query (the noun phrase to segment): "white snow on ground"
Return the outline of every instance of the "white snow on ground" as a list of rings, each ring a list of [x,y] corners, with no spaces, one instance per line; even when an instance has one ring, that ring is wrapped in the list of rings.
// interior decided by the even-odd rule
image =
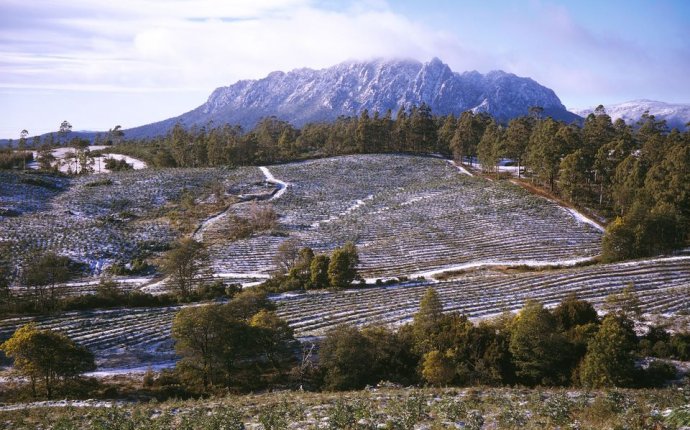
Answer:
[[[676,261],[689,260],[690,256],[676,256],[672,257],[668,257],[654,258],[642,260],[636,260],[620,263],[617,265],[624,266],[635,266],[641,264],[669,261]]]
[[[341,217],[349,214],[355,210],[365,205],[367,200],[372,200],[374,196],[373,195],[369,195],[363,199],[358,199],[354,204],[349,207],[344,211],[337,215],[332,216],[324,220],[320,220],[313,223],[311,225],[312,228],[316,228],[320,226],[318,225],[329,223],[337,220]]]
[[[262,166],[258,168],[262,171],[262,172],[266,178],[266,182],[272,183],[279,186],[279,190],[268,200],[273,200],[281,197],[286,191],[289,184],[283,181],[276,179],[266,166]]]
[[[588,217],[576,210],[568,207],[563,207],[563,209],[570,213],[572,216],[582,223],[588,224],[592,226],[602,232],[605,232],[605,228],[600,224]]]
[[[193,239],[197,241],[203,241],[203,234],[205,230],[222,218],[231,210],[231,205],[224,210],[218,214],[215,215],[203,221],[197,229],[193,234]]]
[[[169,361],[145,366],[106,368],[97,370],[97,371],[85,373],[84,376],[88,377],[103,378],[112,376],[123,375],[141,374],[145,373],[149,370],[156,371],[173,368],[175,367],[177,360],[171,360]]]
[[[466,169],[461,165],[456,164],[453,160],[447,160],[447,162],[458,169],[458,171],[466,175],[470,176],[474,176],[473,174]]]
[[[48,401],[44,401],[28,403],[20,403],[0,406],[0,411],[12,411],[30,409],[53,407],[103,407],[108,408],[120,404],[124,404],[124,402],[118,402],[100,401],[89,399],[91,400],[68,400]]]
[[[147,169],[147,165],[144,161],[121,154],[109,154],[99,157],[94,157],[94,163],[93,168],[95,174],[111,172],[105,168],[105,158],[111,158],[118,160],[124,159],[128,164],[131,164],[134,170]],[[61,147],[51,151],[59,164],[59,171],[64,173],[68,172],[71,168],[73,172],[79,164],[76,160],[68,161],[69,156],[75,152],[74,148],[70,147]],[[107,150],[112,147],[100,145],[101,146],[88,146],[89,151],[103,150]],[[38,163],[34,162],[27,166],[32,169],[39,169]],[[39,156],[35,150],[33,153],[35,159]]]
[[[427,271],[413,273],[409,275],[409,279],[415,279],[421,277],[428,279],[433,279],[434,277],[443,273],[479,268],[502,267],[512,267],[525,266],[531,268],[540,268],[556,266],[571,266],[592,261],[597,257],[580,257],[582,258],[566,259],[549,261],[527,260],[505,261],[481,261],[452,266],[448,266],[438,269]]]

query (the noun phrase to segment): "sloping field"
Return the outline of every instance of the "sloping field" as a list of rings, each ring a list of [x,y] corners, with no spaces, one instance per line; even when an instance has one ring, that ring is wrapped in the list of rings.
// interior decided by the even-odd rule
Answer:
[[[690,257],[676,257],[626,263],[514,274],[491,272],[469,273],[454,281],[385,287],[373,287],[335,292],[315,292],[274,296],[279,315],[288,321],[298,337],[321,336],[329,329],[339,324],[385,324],[393,326],[409,321],[418,309],[419,302],[426,289],[431,285],[437,290],[447,311],[458,311],[476,319],[495,315],[505,310],[517,310],[530,298],[537,299],[547,304],[556,304],[571,292],[600,306],[606,296],[620,291],[632,283],[642,303],[645,314],[690,314]],[[94,352],[100,369],[128,367],[142,369],[148,366],[171,365],[175,358],[170,331],[173,318],[179,307],[167,307],[66,313],[59,316],[36,319],[40,326],[62,331]],[[0,321],[0,340],[8,338],[17,327],[33,318],[15,318]]]
[[[323,252],[329,251],[349,240],[357,245],[361,258],[360,273],[367,278],[413,276],[418,273],[472,263],[537,263],[570,264],[596,256],[599,252],[601,232],[554,203],[533,195],[510,183],[494,182],[461,174],[455,167],[441,159],[396,155],[362,155],[339,157],[268,167],[274,177],[287,183],[286,191],[270,202],[278,214],[281,230],[301,244]],[[272,257],[285,237],[265,236],[232,242],[222,241],[222,231],[209,228],[204,237],[212,242],[216,272],[268,274],[273,266]]]
[[[619,292],[632,283],[642,303],[643,312],[651,314],[690,314],[690,257],[671,257],[652,260],[538,272],[507,274],[493,272],[469,274],[455,280],[433,284],[444,303],[445,310],[462,312],[472,318],[480,318],[495,315],[505,310],[516,310],[521,308],[527,299],[536,299],[548,305],[558,303],[570,293],[574,293],[599,307],[607,295]],[[300,295],[286,295],[280,299],[279,315],[290,323],[298,336],[319,336],[338,324],[352,324],[357,325],[378,324],[397,325],[409,321],[418,308],[420,299],[430,284],[418,283],[414,285],[368,288],[335,292],[312,292]]]
[[[0,171],[0,216],[0,242],[10,243],[14,265],[18,267],[26,264],[24,260],[34,250],[52,251],[89,265],[97,274],[102,266],[119,260],[127,261],[141,249],[162,249],[179,235],[171,226],[163,211],[166,206],[178,200],[185,190],[197,197],[209,194],[209,185],[219,182],[225,190],[243,190],[243,185],[262,180],[263,176],[256,168],[231,169],[171,169],[113,173],[106,175],[65,178],[45,175],[34,175]]]
[[[18,327],[31,321],[37,322],[40,327],[61,331],[77,342],[89,348],[95,355],[98,368],[128,368],[169,363],[175,359],[171,334],[172,319],[180,307],[165,307],[163,308],[144,308],[122,309],[76,312],[69,312],[56,316],[35,318],[27,317],[7,319],[0,321],[0,341],[9,338]]]

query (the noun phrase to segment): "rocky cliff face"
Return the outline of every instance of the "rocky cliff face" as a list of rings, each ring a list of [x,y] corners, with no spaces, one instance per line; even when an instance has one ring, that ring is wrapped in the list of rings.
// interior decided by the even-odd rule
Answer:
[[[262,117],[275,116],[299,127],[309,122],[333,120],[342,115],[355,116],[365,109],[384,113],[390,109],[394,116],[399,108],[427,103],[435,114],[459,114],[464,111],[486,112],[503,121],[526,114],[530,106],[542,106],[546,114],[565,121],[580,120],[575,114],[567,111],[553,91],[528,78],[524,78],[500,71],[493,71],[483,75],[475,71],[460,73],[454,72],[445,64],[436,58],[426,64],[411,60],[379,60],[364,62],[347,62],[322,70],[299,69],[288,72],[274,72],[259,80],[242,80],[230,86],[215,89],[205,104],[178,117],[129,130],[126,136],[131,137],[151,135],[166,131],[178,121],[187,126],[204,125],[211,121],[215,124],[240,124],[246,129],[253,127]]]

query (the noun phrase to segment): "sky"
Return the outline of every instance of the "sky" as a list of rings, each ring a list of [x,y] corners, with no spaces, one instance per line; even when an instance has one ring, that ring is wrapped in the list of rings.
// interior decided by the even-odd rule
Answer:
[[[203,104],[214,89],[244,79],[259,79],[276,70],[286,71],[303,67],[321,69],[346,61],[384,57],[411,58],[426,62],[436,56],[457,72],[476,70],[483,73],[498,69],[530,78],[554,90],[567,108],[581,108],[642,98],[677,103],[690,103],[690,1],[650,0],[565,1],[353,0],[0,0],[0,137],[17,139],[24,128],[32,135],[56,131],[63,120],[68,120],[76,130],[107,130],[121,124],[124,129],[176,116]]]

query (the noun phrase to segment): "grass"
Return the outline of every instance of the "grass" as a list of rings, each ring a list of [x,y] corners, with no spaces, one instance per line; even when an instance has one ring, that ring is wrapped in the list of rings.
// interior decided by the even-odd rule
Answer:
[[[653,428],[676,429],[690,424],[687,412],[688,389],[586,391],[480,387],[468,389],[373,389],[357,392],[331,393],[278,392],[195,400],[158,402],[146,404],[117,404],[112,407],[58,407],[42,407],[0,412],[0,422],[12,424],[12,428],[73,429],[99,428],[130,429],[182,428],[187,429],[375,429],[380,428],[405,430],[419,428],[435,429],[462,428],[527,429],[648,429]]]

